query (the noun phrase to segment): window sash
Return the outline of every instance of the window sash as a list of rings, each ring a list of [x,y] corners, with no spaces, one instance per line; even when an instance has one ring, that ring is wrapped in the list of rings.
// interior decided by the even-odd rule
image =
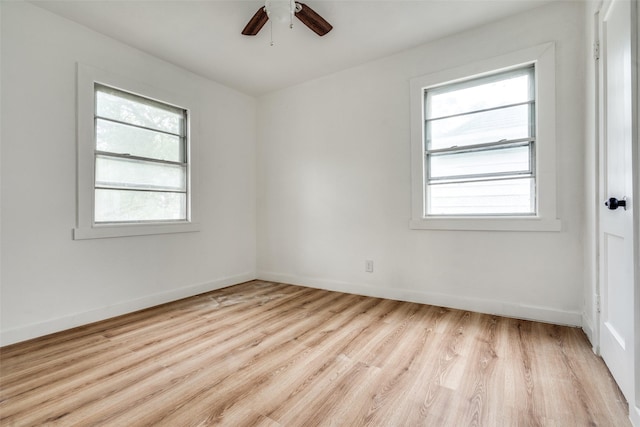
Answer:
[[[469,114],[482,111],[486,109],[489,110],[496,108],[509,106],[511,104],[519,104],[535,100],[535,81],[534,77],[535,69],[534,65],[529,65],[524,67],[496,73],[481,77],[455,82],[446,83],[430,87],[425,90],[423,101],[424,105],[425,119],[442,119],[446,116],[431,116],[430,100],[432,96],[436,96],[481,86],[526,75],[529,81],[529,89],[525,99],[517,102],[508,102],[504,104],[493,104],[488,108],[483,108],[467,110],[461,114]],[[452,114],[454,116],[460,114]]]
[[[520,191],[525,190],[526,203],[511,204],[511,209],[500,208],[500,203],[489,203],[492,198],[502,200],[517,199],[523,197],[523,194],[485,194],[480,202],[474,199],[474,212],[469,214],[468,209],[460,209],[453,205],[442,203],[436,205],[432,203],[428,206],[431,210],[426,217],[437,217],[441,216],[454,217],[493,217],[506,216],[513,217],[517,216],[522,217],[531,216],[536,204],[535,195],[536,180],[528,175],[518,177],[498,177],[484,180],[451,182],[427,187],[425,195],[427,201],[431,201],[435,198],[442,197],[441,190],[448,187],[448,194],[466,186],[468,189],[460,195],[455,197],[457,202],[469,200],[469,187],[476,192],[480,190],[483,185],[486,190],[487,184],[495,186],[506,185],[519,186]]]
[[[511,141],[500,141],[495,143],[479,144],[472,146],[457,147],[449,149],[425,150],[425,176],[427,185],[436,185],[441,183],[467,181],[489,179],[496,177],[504,177],[521,175],[525,175],[531,177],[535,177],[535,139],[531,138]],[[521,147],[528,147],[528,160],[526,169],[518,169],[504,170],[500,172],[492,172],[461,174],[440,176],[432,177],[432,158],[435,156],[443,156],[470,153],[484,153],[512,148],[519,148]]]
[[[147,191],[166,192],[176,192],[187,193],[186,182],[186,165],[163,162],[151,162],[144,160],[133,159],[125,156],[112,156],[96,154],[95,172],[96,178],[95,187],[119,189],[135,189]]]
[[[128,92],[112,87],[96,83],[94,87],[95,91],[95,115],[103,118],[107,118],[153,130],[171,133],[183,136],[186,132],[186,123],[185,110],[179,107]],[[129,114],[121,115],[109,115],[105,110],[101,115],[99,102],[100,94],[105,95],[102,104],[102,109],[109,105],[109,96],[120,99],[120,107],[127,105],[131,108],[123,110]],[[154,114],[159,118],[164,118],[162,122],[158,123],[133,108],[136,105],[141,105],[148,109],[154,110]],[[172,123],[171,117],[178,119],[178,123]]]
[[[186,193],[168,192],[158,192],[130,189],[96,188],[96,201],[102,208],[99,213],[100,218],[95,222],[101,224],[123,224],[166,223],[183,223],[187,205],[186,201],[187,197]],[[111,195],[117,200],[129,198],[131,209],[114,212],[108,209],[114,205],[114,200],[108,200]],[[140,209],[141,204],[147,207],[150,203],[156,205],[157,210]]]
[[[94,124],[96,135],[95,149],[101,152],[141,158],[151,159],[159,161],[170,161],[186,163],[186,136],[152,130],[142,127],[103,118],[98,116]],[[131,140],[136,141],[133,145]]]

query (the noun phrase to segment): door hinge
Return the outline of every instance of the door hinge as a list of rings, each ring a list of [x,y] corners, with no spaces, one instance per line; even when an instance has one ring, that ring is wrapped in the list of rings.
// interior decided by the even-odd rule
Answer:
[[[600,295],[596,295],[595,305],[596,307],[596,313],[601,313],[601,299]]]
[[[595,61],[600,59],[600,44],[599,40],[596,40],[593,45],[593,53]]]

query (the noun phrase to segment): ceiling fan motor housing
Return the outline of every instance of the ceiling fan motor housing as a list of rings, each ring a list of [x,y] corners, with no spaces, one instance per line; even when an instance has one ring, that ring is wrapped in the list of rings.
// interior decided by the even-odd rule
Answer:
[[[296,11],[296,2],[293,0],[265,0],[265,10],[269,19],[278,22],[290,22],[293,16]]]

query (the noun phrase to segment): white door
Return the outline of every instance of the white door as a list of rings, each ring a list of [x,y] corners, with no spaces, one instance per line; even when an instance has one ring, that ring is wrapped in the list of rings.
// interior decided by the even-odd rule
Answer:
[[[599,238],[600,250],[600,353],[628,401],[633,408],[634,394],[634,307],[633,211],[638,205],[632,200],[633,170],[632,146],[635,135],[634,107],[632,93],[635,87],[632,65],[636,59],[635,42],[632,50],[632,39],[635,35],[636,2],[628,0],[615,0],[605,3],[600,13],[600,95],[601,99],[600,172],[600,194],[607,202],[603,200],[599,214],[600,220]]]

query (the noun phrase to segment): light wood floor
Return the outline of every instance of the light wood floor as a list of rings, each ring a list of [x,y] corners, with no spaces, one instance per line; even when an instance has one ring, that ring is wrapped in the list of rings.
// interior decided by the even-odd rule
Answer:
[[[625,402],[601,360],[593,354],[586,338],[580,329],[510,319],[437,307],[337,293],[281,284],[255,281],[0,349],[0,425],[32,426],[36,425],[189,426],[219,425],[232,426],[582,426],[628,426]]]

